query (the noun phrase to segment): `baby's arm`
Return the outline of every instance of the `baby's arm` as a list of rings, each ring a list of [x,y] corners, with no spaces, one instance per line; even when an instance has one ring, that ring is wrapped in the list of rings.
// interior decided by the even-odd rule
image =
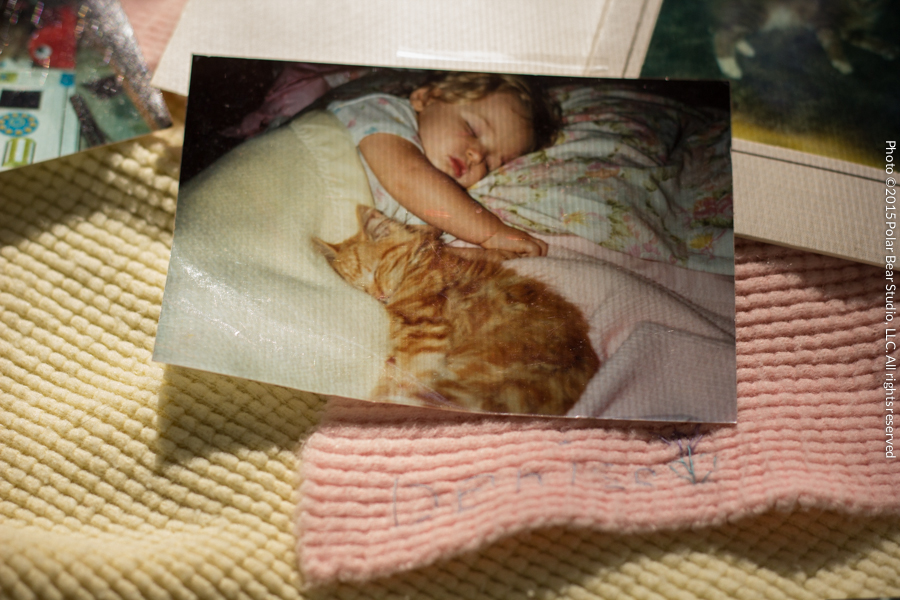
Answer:
[[[407,140],[393,134],[377,133],[363,138],[359,143],[359,148],[370,168],[388,193],[409,211],[426,222],[462,240],[479,245],[487,249],[504,250],[527,256],[541,256],[546,254],[547,244],[522,231],[509,227],[480,205],[450,177],[434,167],[417,147]]]

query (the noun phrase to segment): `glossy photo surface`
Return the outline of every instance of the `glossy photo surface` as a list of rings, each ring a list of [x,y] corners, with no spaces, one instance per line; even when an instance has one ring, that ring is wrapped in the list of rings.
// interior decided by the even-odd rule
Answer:
[[[736,415],[732,196],[728,83],[705,81],[639,81],[450,72],[194,57],[175,236],[154,355],[154,360],[337,396],[463,411],[637,420],[731,422]]]

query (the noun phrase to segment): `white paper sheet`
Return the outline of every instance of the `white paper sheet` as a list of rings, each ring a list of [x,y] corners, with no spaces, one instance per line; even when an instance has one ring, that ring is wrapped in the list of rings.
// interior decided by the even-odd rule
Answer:
[[[251,4],[243,0],[190,0],[157,69],[153,82],[160,88],[187,95],[191,54],[198,54],[338,63],[610,77],[622,77],[634,43],[638,26],[649,6],[658,4],[659,0],[558,0],[551,5],[542,0],[460,0],[455,2],[410,0],[374,0],[364,3],[348,0],[324,3],[306,0],[261,0]]]

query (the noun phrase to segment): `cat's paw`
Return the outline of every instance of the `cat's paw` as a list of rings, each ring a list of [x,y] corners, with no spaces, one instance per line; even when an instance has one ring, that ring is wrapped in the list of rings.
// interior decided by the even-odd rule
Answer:
[[[853,72],[853,68],[849,61],[842,59],[831,60],[831,63],[836,70],[845,75],[847,75]]]
[[[739,40],[735,46],[735,48],[738,52],[744,56],[749,57],[754,57],[756,53],[754,47],[745,40]]]
[[[717,57],[717,61],[720,69],[723,74],[732,79],[741,79],[742,75],[742,71],[734,57],[720,58]]]
[[[519,255],[511,251],[497,250],[484,250],[483,259],[493,262],[501,262],[512,259],[519,258]]]

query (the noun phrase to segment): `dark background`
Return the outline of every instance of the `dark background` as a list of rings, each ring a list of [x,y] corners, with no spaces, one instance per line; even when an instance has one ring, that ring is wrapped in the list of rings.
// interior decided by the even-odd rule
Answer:
[[[245,115],[258,108],[281,70],[282,62],[252,59],[230,59],[193,56],[190,85],[185,122],[185,132],[181,170],[181,184],[185,183],[243,140],[222,135],[222,130],[239,124]]]

